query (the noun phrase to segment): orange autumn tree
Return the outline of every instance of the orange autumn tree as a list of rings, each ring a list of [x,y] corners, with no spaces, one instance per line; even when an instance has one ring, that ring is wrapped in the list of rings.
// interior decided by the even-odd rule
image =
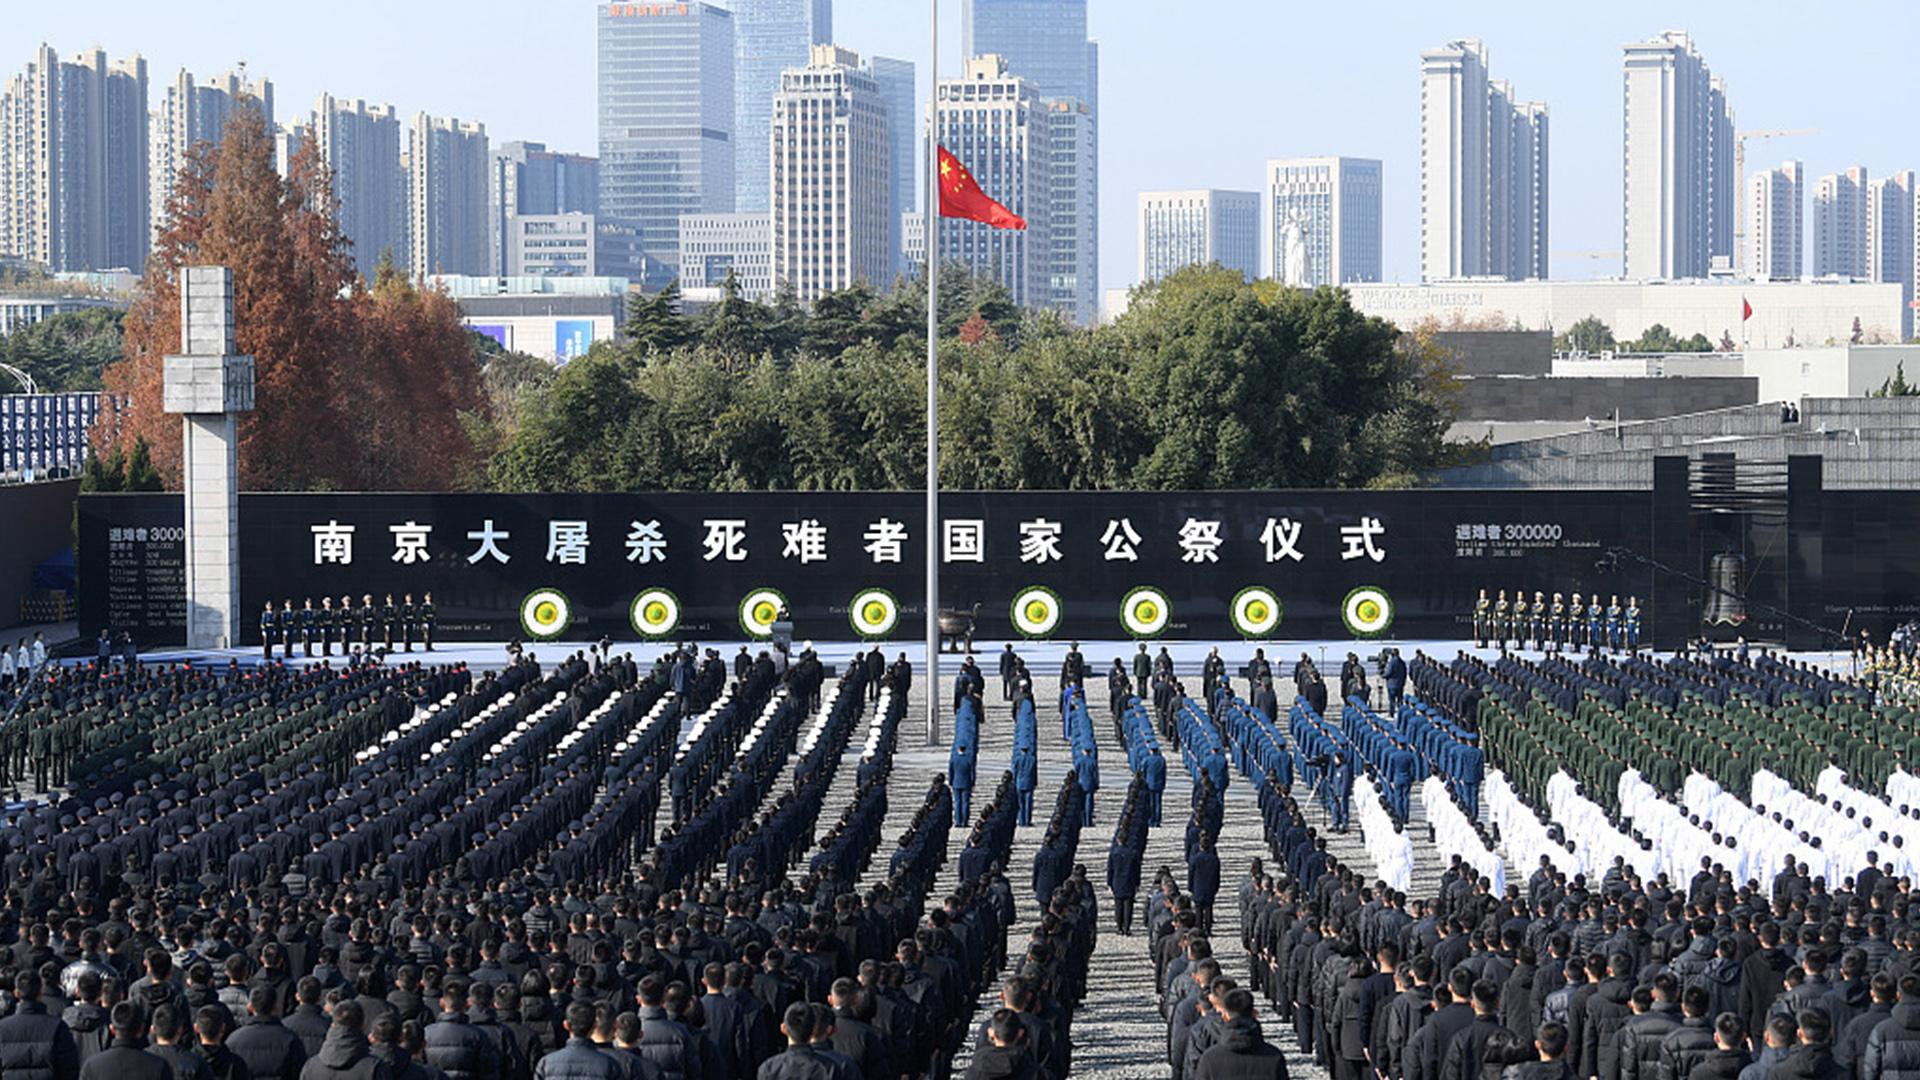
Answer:
[[[284,180],[275,169],[272,143],[258,110],[242,109],[230,120],[219,148],[195,147],[168,200],[166,220],[126,320],[125,355],[105,373],[106,389],[129,400],[126,422],[102,436],[109,447],[146,436],[157,467],[171,488],[180,485],[180,420],[162,412],[163,358],[180,347],[178,270],[186,265],[223,265],[233,270],[237,350],[255,359],[256,409],[240,418],[239,468],[245,490],[445,490],[473,453],[458,414],[484,408],[477,363],[453,302],[437,292],[404,303],[375,295],[355,274],[347,240],[339,233],[330,181],[310,142],[296,156]]]

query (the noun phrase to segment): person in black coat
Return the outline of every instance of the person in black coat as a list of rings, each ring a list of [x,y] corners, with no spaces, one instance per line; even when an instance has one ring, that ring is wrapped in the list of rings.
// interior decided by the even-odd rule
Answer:
[[[840,1080],[839,1072],[832,1060],[822,1054],[811,1045],[814,1032],[813,1009],[803,1001],[788,1005],[780,1028],[790,1042],[785,1051],[762,1062],[757,1074],[757,1080]]]
[[[226,1046],[244,1062],[252,1080],[299,1080],[306,1058],[305,1050],[298,1035],[279,1021],[277,993],[265,986],[256,988],[249,994],[247,1022],[227,1037]]]
[[[1746,1048],[1746,1031],[1739,1018],[1731,1013],[1721,1013],[1714,1022],[1715,1051],[1694,1065],[1684,1080],[1736,1080],[1740,1074],[1753,1060]]]
[[[140,1006],[130,1001],[123,1001],[114,1008],[112,1015],[113,1040],[107,1050],[93,1057],[79,1072],[80,1080],[174,1080],[172,1071],[166,1061],[146,1049],[146,1013]]]
[[[450,980],[443,986],[438,1020],[425,1029],[425,1063],[441,1071],[451,1080],[498,1080],[503,1066],[496,1042],[484,1031],[470,1022],[467,1009],[469,1003],[468,986],[464,980]]]
[[[1768,1080],[1850,1080],[1850,1074],[1835,1061],[1832,1051],[1832,1024],[1826,1012],[1818,1008],[1807,1008],[1798,1013],[1799,1045],[1768,1074]]]
[[[1682,1020],[1680,1026],[1669,1033],[1660,1043],[1658,1080],[1685,1080],[1696,1067],[1712,1055],[1717,1048],[1712,1018],[1708,1013],[1710,998],[1704,987],[1690,986],[1682,994]]]
[[[1288,1073],[1284,1054],[1264,1039],[1255,1014],[1252,994],[1244,988],[1236,988],[1227,994],[1223,1002],[1224,1022],[1220,1039],[1200,1056],[1192,1080],[1286,1080]]]
[[[560,1048],[540,1058],[533,1071],[533,1080],[629,1080],[628,1075],[612,1055],[596,1046],[591,1039],[596,1020],[594,1007],[585,1002],[574,1002],[568,1008],[565,1024],[569,1035],[568,1041]],[[642,1067],[640,1074],[648,1080],[654,1080],[658,1075],[644,1059],[629,1054],[629,1059]]]
[[[71,1031],[59,1017],[51,1014],[41,999],[42,983],[36,971],[26,970],[16,975],[13,990],[15,1005],[13,1013],[0,1021],[0,1075],[12,1080],[77,1080],[81,1067],[76,1044]]]
[[[358,1002],[350,1000],[338,1003],[333,1010],[332,1023],[317,1054],[306,1061],[301,1073],[301,1080],[393,1080],[391,1069],[386,1062],[371,1053],[364,1031],[364,1014]]]

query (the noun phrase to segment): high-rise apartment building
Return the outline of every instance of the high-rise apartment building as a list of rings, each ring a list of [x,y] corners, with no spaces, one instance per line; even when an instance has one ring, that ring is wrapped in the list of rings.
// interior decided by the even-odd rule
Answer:
[[[1623,244],[1625,277],[1643,280],[1706,277],[1718,260],[1730,261],[1734,254],[1733,234],[1738,205],[1733,118],[1722,81],[1713,75],[1685,32],[1668,31],[1653,39],[1623,47]]]
[[[598,114],[601,174],[600,213],[603,218],[636,227],[647,262],[650,288],[671,280],[678,258],[678,226],[682,214],[733,211],[735,193],[735,61],[733,13],[713,3],[692,0],[686,3],[607,3],[598,7]],[[764,164],[769,148],[763,143],[758,152]]]
[[[1468,277],[1541,278],[1547,277],[1548,135],[1546,105],[1518,100],[1507,82],[1489,79],[1486,48],[1478,40],[1462,40],[1422,53],[1421,232],[1423,281]]]
[[[918,168],[925,137],[923,108],[916,93],[916,67],[911,61],[876,56],[868,59],[867,70],[876,83],[888,111],[889,169],[893,231],[890,246],[894,254],[894,274],[905,274],[907,270],[900,224],[901,216],[914,210],[919,203]]]
[[[1920,231],[1920,202],[1916,202],[1916,175],[1913,170],[1903,170],[1869,183],[1867,201],[1867,243],[1870,281],[1899,283],[1903,289],[1903,317],[1899,333],[1903,339],[1913,337],[1915,286],[1920,279],[1920,248],[1916,247],[1916,236]]]
[[[769,208],[768,159],[773,97],[780,91],[783,71],[808,65],[811,46],[832,42],[832,0],[731,0],[735,60],[733,145],[735,151],[734,210],[761,211]]]
[[[1142,284],[1159,280],[1184,267],[1217,263],[1250,279],[1258,275],[1260,219],[1260,196],[1258,192],[1210,189],[1141,192],[1138,197],[1139,213],[1138,279]]]
[[[1098,46],[1087,38],[1087,0],[962,0],[963,55],[970,58],[994,54],[1003,58],[1010,74],[1027,82],[1047,105],[1050,140],[1046,205],[1049,256],[1029,304],[1056,308],[1083,325],[1091,325],[1098,313]]]
[[[484,124],[416,113],[409,130],[408,172],[409,267],[415,275],[443,274],[484,275],[492,270],[492,248],[489,224],[489,144]]]
[[[995,278],[1007,288],[1015,304],[1039,307],[1048,296],[1048,276],[1052,261],[1050,224],[1052,127],[1047,109],[1030,82],[1010,73],[1004,58],[992,54],[967,59],[961,79],[941,80],[936,87],[939,142],[964,163],[986,193],[1028,222],[1025,230],[1000,229],[964,219],[938,218],[938,254],[941,264],[960,262],[978,276]]]
[[[490,250],[494,274],[508,274],[508,245],[504,241],[511,229],[511,219],[519,215],[598,214],[599,162],[592,156],[554,152],[541,143],[514,141],[497,146],[491,151],[488,177]]]
[[[1382,164],[1379,160],[1327,156],[1272,160],[1267,163],[1266,201],[1270,235],[1266,275],[1289,286],[1308,287],[1383,280]]]
[[[245,72],[226,72],[200,83],[184,68],[167,87],[158,108],[150,113],[149,153],[150,207],[154,235],[166,226],[166,207],[176,176],[195,144],[219,145],[235,110],[249,106],[258,112],[268,131],[275,132],[272,83],[265,79],[249,79]]]
[[[770,184],[772,273],[775,283],[791,284],[800,303],[810,304],[824,293],[862,282],[881,288],[889,282],[894,264],[888,109],[875,80],[861,68],[858,55],[833,45],[815,45],[807,65],[782,72],[780,90],[773,100]]]
[[[1747,202],[1748,219],[1746,241],[1749,251],[1746,263],[1752,279],[1766,281],[1793,281],[1802,277],[1804,265],[1803,231],[1804,170],[1800,162],[1787,162],[1778,168],[1756,172],[1751,178]]]
[[[142,269],[150,243],[148,76],[146,61],[138,55],[111,62],[99,48],[62,62],[51,47],[41,45],[26,67],[0,87],[0,254],[41,262],[54,270]]]
[[[317,156],[331,174],[340,230],[351,245],[354,261],[361,276],[370,280],[383,253],[390,253],[396,264],[404,264],[409,256],[407,175],[402,163],[402,124],[391,105],[368,105],[362,100],[347,101],[323,94],[316,103],[306,133],[315,143]]]
[[[1818,278],[1832,275],[1864,281],[1869,279],[1870,258],[1868,244],[1868,176],[1864,167],[1854,166],[1841,172],[1820,177],[1815,182],[1813,200],[1813,275]]]

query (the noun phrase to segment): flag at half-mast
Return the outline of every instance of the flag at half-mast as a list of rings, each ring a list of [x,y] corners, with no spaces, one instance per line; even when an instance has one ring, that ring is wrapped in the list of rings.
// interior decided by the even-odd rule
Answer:
[[[1003,229],[1027,229],[1027,221],[986,194],[963,163],[942,145],[938,150],[939,164],[939,216],[972,220]]]

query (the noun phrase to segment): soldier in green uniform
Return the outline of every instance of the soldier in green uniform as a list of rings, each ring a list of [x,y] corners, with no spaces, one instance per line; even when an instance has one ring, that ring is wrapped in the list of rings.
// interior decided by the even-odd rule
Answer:
[[[1489,634],[1491,618],[1491,605],[1486,588],[1481,588],[1473,612],[1473,633],[1475,646],[1485,648]]]
[[[1557,652],[1563,648],[1565,643],[1565,625],[1566,607],[1561,593],[1557,592],[1553,594],[1553,600],[1548,619],[1548,641],[1550,650]]]
[[[291,605],[291,599],[283,600],[283,605],[279,621],[279,633],[283,659],[291,659],[295,640],[298,633],[298,617]]]
[[[1547,649],[1546,622],[1548,613],[1543,592],[1535,591],[1530,610],[1529,630],[1535,649],[1543,652]]]
[[[1512,611],[1512,621],[1511,634],[1514,649],[1522,649],[1526,646],[1530,617],[1530,611],[1524,590],[1517,590],[1515,596]]]
[[[1605,620],[1606,645],[1612,651],[1619,651],[1621,642],[1620,632],[1621,628],[1621,607],[1616,593],[1610,597],[1610,603],[1606,611]]]
[[[433,635],[435,626],[436,614],[431,592],[424,594],[418,612],[421,637],[425,651],[433,651]]]
[[[1637,597],[1630,596],[1624,618],[1624,630],[1627,649],[1631,652],[1636,652],[1640,641],[1641,623],[1641,613],[1637,601]]]
[[[1504,650],[1507,646],[1508,634],[1511,626],[1512,609],[1505,590],[1500,590],[1494,611],[1494,636],[1497,648]]]
[[[36,789],[42,792],[48,790],[51,770],[51,732],[52,724],[48,718],[42,716],[41,721],[33,727],[29,735],[29,752]]]

